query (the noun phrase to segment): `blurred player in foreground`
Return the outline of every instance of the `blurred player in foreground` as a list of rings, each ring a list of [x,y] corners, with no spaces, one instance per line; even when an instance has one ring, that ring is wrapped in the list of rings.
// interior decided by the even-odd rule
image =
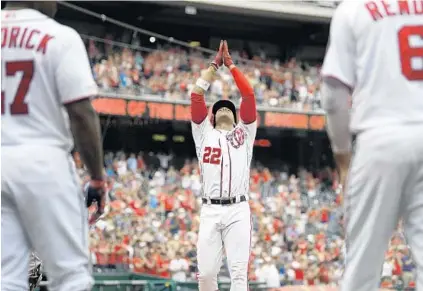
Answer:
[[[203,196],[197,247],[199,291],[214,291],[218,290],[217,275],[221,267],[224,248],[226,253],[231,279],[231,291],[248,291],[248,267],[251,245],[251,214],[248,202],[250,167],[257,128],[256,115],[256,103],[253,90],[246,78],[233,63],[226,42],[221,42],[219,50],[213,62],[197,81],[191,95],[192,133],[201,170]],[[215,103],[212,108],[212,122],[207,118],[208,112],[204,98],[204,94],[209,87],[217,70],[223,64],[229,69],[241,94],[240,117],[241,121],[237,123],[235,104],[228,100],[221,100]]]
[[[1,148],[1,216],[1,265],[2,269],[1,284],[2,291],[28,291],[28,269],[31,250],[35,250],[43,262],[50,283],[49,291],[76,291],[91,290],[93,281],[89,267],[88,233],[86,204],[96,200],[98,205],[97,216],[101,215],[104,205],[102,154],[99,120],[89,99],[97,94],[97,87],[93,79],[84,45],[76,31],[51,19],[56,11],[56,2],[9,2],[2,12],[2,53]],[[93,179],[89,188],[91,200],[86,202],[80,188],[70,153],[73,146],[72,133],[77,143],[77,147]]]
[[[332,18],[329,45],[322,70],[323,80],[322,93],[323,105],[327,113],[327,129],[342,181],[347,180],[345,191],[346,266],[341,291],[375,291],[379,283],[382,265],[389,240],[401,217],[404,222],[405,234],[412,251],[419,275],[417,279],[417,290],[423,290],[423,0],[417,0],[356,0],[342,2]],[[357,134],[356,147],[350,166],[351,148],[351,133]],[[351,123],[349,109],[349,97],[352,93]]]

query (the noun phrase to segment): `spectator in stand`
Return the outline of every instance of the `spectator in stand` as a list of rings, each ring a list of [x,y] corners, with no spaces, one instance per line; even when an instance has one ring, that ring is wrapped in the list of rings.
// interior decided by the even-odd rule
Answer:
[[[132,153],[128,159],[127,161],[127,165],[128,169],[134,173],[136,172],[137,168],[137,159],[135,158],[135,154]]]
[[[187,260],[183,258],[181,252],[177,251],[175,256],[170,262],[169,266],[169,270],[171,273],[171,278],[176,281],[181,282],[185,282],[187,277],[187,273],[189,269],[189,266]]]
[[[266,283],[266,287],[269,288],[277,288],[281,287],[280,279],[279,276],[279,272],[275,264],[275,263],[269,256],[265,255],[263,259],[263,263],[260,268],[256,271],[257,281]]]
[[[414,273],[415,267],[413,262],[410,256],[410,253],[407,247],[404,252],[404,256],[402,258],[402,263],[403,273],[402,277],[404,281],[404,285],[408,287],[410,283],[413,279],[415,275]]]

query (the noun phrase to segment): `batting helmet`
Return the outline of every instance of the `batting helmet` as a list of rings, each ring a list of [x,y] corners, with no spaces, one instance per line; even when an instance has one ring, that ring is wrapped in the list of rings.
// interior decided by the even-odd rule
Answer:
[[[237,123],[237,119],[236,110],[234,103],[228,100],[219,100],[214,104],[212,108],[213,120],[213,125],[215,128],[216,122],[216,118],[215,118],[217,111],[221,108],[225,107],[231,110],[234,116],[234,120],[236,124]]]

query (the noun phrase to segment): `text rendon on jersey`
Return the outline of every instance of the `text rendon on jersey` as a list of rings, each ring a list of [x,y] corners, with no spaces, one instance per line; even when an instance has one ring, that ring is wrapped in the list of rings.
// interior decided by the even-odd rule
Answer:
[[[370,1],[365,3],[365,7],[369,12],[374,21],[377,21],[386,17],[390,17],[404,15],[423,15],[423,0],[413,0],[409,1],[405,0],[398,0],[396,5],[392,5],[383,0],[377,1]]]

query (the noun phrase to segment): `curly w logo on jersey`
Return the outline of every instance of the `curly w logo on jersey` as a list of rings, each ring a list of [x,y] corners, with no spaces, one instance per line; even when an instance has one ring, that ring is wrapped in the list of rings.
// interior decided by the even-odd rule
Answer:
[[[233,131],[228,133],[226,136],[227,141],[235,148],[238,148],[244,144],[245,140],[245,135],[246,135],[245,131],[241,128],[238,127],[233,130]]]

